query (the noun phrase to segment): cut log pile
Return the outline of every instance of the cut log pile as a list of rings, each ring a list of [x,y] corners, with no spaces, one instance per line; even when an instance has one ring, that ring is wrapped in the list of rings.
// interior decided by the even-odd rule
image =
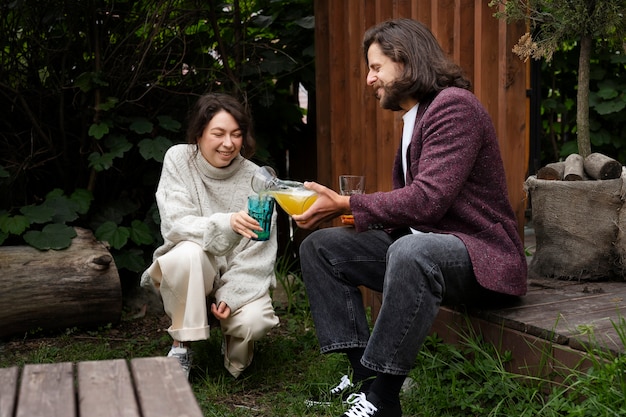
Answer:
[[[620,178],[622,171],[622,164],[618,161],[603,154],[599,153],[593,153],[585,158],[578,154],[571,154],[563,161],[548,164],[537,171],[536,179],[551,180],[575,181],[588,180],[607,180]]]

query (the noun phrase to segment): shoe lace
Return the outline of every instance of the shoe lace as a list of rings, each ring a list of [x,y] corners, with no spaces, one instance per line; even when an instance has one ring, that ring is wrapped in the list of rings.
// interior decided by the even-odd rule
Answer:
[[[330,390],[331,394],[337,394],[341,392],[348,387],[352,386],[352,384],[348,376],[349,375],[343,375],[339,384]]]
[[[378,410],[374,405],[367,401],[365,393],[357,393],[351,395],[347,400],[348,404],[352,405],[351,408],[344,413],[344,416],[349,417],[372,417]]]
[[[193,355],[191,353],[187,348],[186,352],[170,352],[167,357],[175,357],[187,375],[188,376],[190,371],[192,360],[191,355]]]

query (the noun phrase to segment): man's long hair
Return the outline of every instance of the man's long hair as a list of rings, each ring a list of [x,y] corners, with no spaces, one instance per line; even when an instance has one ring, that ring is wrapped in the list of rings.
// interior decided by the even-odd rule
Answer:
[[[401,18],[386,21],[372,27],[365,32],[363,42],[363,49],[366,63],[369,67],[367,55],[370,46],[374,43],[379,45],[383,53],[396,63],[403,64],[404,72],[390,87],[392,93],[398,97],[411,97],[416,99],[420,102],[430,99],[440,91],[447,87],[453,86],[470,90],[471,82],[465,77],[461,68],[449,59],[429,29],[420,22],[410,19]]]

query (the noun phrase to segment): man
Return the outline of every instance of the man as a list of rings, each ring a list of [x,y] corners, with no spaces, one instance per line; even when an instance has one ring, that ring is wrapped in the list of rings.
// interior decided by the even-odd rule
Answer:
[[[367,84],[372,88],[383,109],[404,112],[403,138],[395,158],[392,191],[343,197],[318,183],[305,183],[307,187],[319,193],[318,199],[308,211],[293,218],[301,228],[311,229],[341,214],[354,214],[354,227],[328,228],[315,231],[300,246],[301,266],[322,353],[345,352],[353,369],[352,382],[361,392],[350,399],[351,406],[344,417],[394,417],[402,415],[399,394],[442,303],[460,305],[482,304],[488,299],[523,295],[526,291],[526,262],[515,216],[508,200],[504,170],[493,125],[488,114],[469,89],[470,84],[459,67],[448,59],[430,31],[421,23],[408,19],[395,19],[372,27],[364,35],[363,48],[368,69]],[[382,306],[371,335],[359,289],[361,285],[382,293]]]

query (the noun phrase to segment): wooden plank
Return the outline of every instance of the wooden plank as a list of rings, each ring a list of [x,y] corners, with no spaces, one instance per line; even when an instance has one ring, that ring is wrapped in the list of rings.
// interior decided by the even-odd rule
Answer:
[[[157,357],[155,358],[138,358],[131,360],[131,369],[139,402],[143,417],[154,417],[168,415],[175,415],[179,417],[202,417],[203,415],[192,390],[176,358]]]
[[[557,320],[561,320],[567,316],[583,315],[595,310],[600,306],[612,306],[617,307],[617,304],[611,302],[612,294],[597,294],[588,296],[565,298],[549,303],[538,305],[523,309],[511,309],[498,311],[498,315],[510,319],[515,319],[528,324],[537,322],[548,323],[552,322],[552,328],[557,324]]]
[[[13,367],[9,368],[0,368],[0,417],[12,417],[14,413],[18,382],[18,377],[19,371],[18,367]]]
[[[78,400],[79,414],[83,416],[98,417],[140,417],[139,411],[127,363],[124,359],[81,362],[77,364]]]
[[[20,387],[18,405],[15,415],[17,417],[76,417],[76,411],[73,374],[73,365],[67,362],[51,364],[33,364],[24,366]]]

